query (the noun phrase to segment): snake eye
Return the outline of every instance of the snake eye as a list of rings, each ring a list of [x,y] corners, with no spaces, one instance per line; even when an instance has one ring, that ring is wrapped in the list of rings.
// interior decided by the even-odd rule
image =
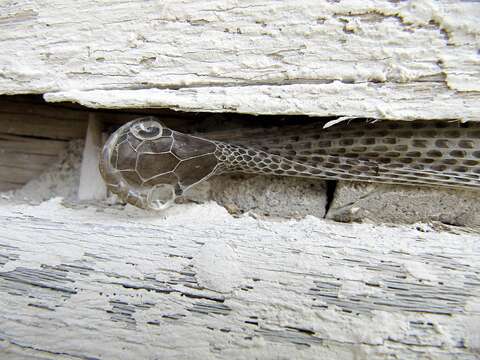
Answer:
[[[158,121],[152,120],[143,120],[145,121],[140,121],[132,125],[131,130],[132,134],[137,138],[141,140],[154,140],[162,136],[163,127]]]

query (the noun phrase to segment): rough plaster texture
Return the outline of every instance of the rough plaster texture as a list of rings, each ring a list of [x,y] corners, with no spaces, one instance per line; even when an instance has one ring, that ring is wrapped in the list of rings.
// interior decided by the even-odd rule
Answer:
[[[480,305],[480,245],[477,234],[432,231],[429,227],[387,227],[362,224],[341,224],[310,217],[300,221],[268,222],[246,216],[234,218],[216,204],[180,205],[160,215],[129,208],[122,210],[100,207],[66,208],[58,198],[37,206],[5,204],[0,206],[0,294],[0,358],[97,359],[253,359],[419,359],[475,359],[479,357]]]
[[[225,175],[214,177],[204,185],[192,189],[186,198],[190,200],[202,202],[212,200],[223,206],[232,214],[239,214],[249,212],[255,215],[291,218],[305,217],[311,215],[321,218],[325,217],[327,202],[325,181],[282,177],[235,175],[229,176]]]
[[[1,10],[0,94],[45,93],[47,101],[76,101],[91,107],[166,107],[191,111],[238,112],[244,113],[329,115],[397,119],[448,119],[479,120],[480,83],[478,50],[480,46],[480,8],[477,2],[456,0],[378,1],[275,1],[249,0],[240,2],[233,0],[198,1],[129,1],[57,0],[43,3],[21,0],[2,2]]]
[[[438,221],[448,224],[463,226],[480,226],[480,192],[474,191],[405,186],[395,186],[391,185],[348,182],[340,181],[337,186],[332,203],[331,203],[326,217],[339,221],[367,221],[377,223],[408,223]]]

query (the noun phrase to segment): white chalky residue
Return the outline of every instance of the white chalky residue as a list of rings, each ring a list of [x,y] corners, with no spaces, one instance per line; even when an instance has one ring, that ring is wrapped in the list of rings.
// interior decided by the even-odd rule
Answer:
[[[214,239],[210,239],[210,241],[201,248],[193,263],[194,270],[197,270],[197,279],[200,285],[217,292],[224,293],[228,293],[241,285],[243,278],[241,270],[241,266],[238,262],[238,256],[233,246],[228,243]]]
[[[189,111],[238,112],[254,114],[303,114],[315,116],[346,116],[384,118],[400,120],[425,119],[455,119],[479,121],[480,82],[478,49],[480,45],[480,8],[476,2],[423,0],[394,2],[373,0],[340,2],[309,0],[301,2],[289,0],[279,2],[248,0],[239,3],[228,0],[215,1],[147,2],[137,0],[126,2],[108,2],[60,0],[40,6],[34,2],[23,0],[2,5],[4,16],[0,27],[2,48],[8,50],[0,53],[0,94],[42,93],[48,101],[75,101],[94,108],[163,107]]]
[[[0,284],[3,290],[0,301],[3,340],[8,351],[46,351],[77,356],[111,359],[122,357],[148,358],[160,352],[173,357],[214,359],[220,353],[231,358],[297,358],[382,359],[386,353],[404,359],[413,359],[411,348],[419,348],[424,356],[447,359],[452,353],[465,360],[478,349],[476,314],[480,289],[474,282],[480,252],[477,234],[419,231],[413,226],[392,227],[363,224],[340,224],[312,217],[297,221],[262,221],[246,216],[235,218],[215,203],[179,205],[164,213],[153,214],[129,207],[122,209],[93,206],[74,209],[65,207],[59,198],[38,205],[4,203],[0,205],[0,224],[3,230],[0,247]],[[454,312],[446,315],[407,310],[412,307]],[[23,290],[31,296],[17,296]]]

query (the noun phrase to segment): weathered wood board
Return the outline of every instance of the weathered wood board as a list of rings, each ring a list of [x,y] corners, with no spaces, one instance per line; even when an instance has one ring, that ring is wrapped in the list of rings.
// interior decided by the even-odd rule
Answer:
[[[84,138],[87,126],[88,113],[87,109],[76,109],[64,107],[57,105],[47,104],[34,97],[6,97],[4,96],[0,98],[0,133],[24,136],[32,136],[36,138],[43,138],[61,140],[68,140],[80,138]]]
[[[17,188],[42,173],[50,165],[54,164],[58,159],[58,155],[67,148],[67,141],[62,141],[46,139],[37,139],[13,135],[8,135],[0,133],[0,188],[3,191]]]
[[[447,0],[397,1],[298,1],[232,0],[202,1],[129,1],[57,0],[43,3],[21,0],[2,2],[0,25],[0,90],[0,94],[41,93],[50,101],[76,101],[91,107],[123,108],[128,107],[164,107],[192,111],[235,112],[259,114],[305,114],[319,116],[346,116],[391,119],[447,119],[480,120],[480,22],[480,4],[476,1]]]
[[[247,217],[233,218],[215,204],[177,206],[167,212],[154,215],[132,209],[65,207],[56,199],[37,207],[0,203],[0,359],[214,359],[218,358],[305,359],[319,358],[352,359],[480,359],[480,245],[478,233],[447,227],[391,227],[337,224],[309,217],[301,221],[266,222]],[[480,121],[480,4],[476,1],[329,1],[201,0],[169,1],[19,0],[0,3],[0,94],[43,94],[49,102],[72,101],[94,108],[144,108],[143,114],[162,108],[188,111],[374,118],[399,120],[430,119]],[[0,100],[0,191],[19,185],[37,174],[65,148],[66,140],[85,135],[88,113],[85,109],[55,108],[44,104],[34,109]],[[135,114],[104,112],[95,114],[100,121],[122,123]],[[178,130],[194,131],[203,117],[188,116]],[[235,127],[211,135],[235,140]]]
[[[67,147],[67,141],[85,136],[88,112],[84,110],[67,108],[58,105],[54,106],[34,97],[8,97],[2,96],[0,100],[0,191],[15,190],[39,175],[58,161],[60,155]]]
[[[310,217],[301,221],[265,222],[246,216],[235,220],[216,204],[177,206],[161,216],[140,211],[97,208],[70,209],[53,200],[38,207],[6,204],[0,205],[0,294],[0,358],[11,359],[215,359],[224,358],[247,359],[478,359],[480,354],[480,245],[478,234],[444,228],[450,232],[435,231],[427,225],[397,228],[367,225],[334,223]]]

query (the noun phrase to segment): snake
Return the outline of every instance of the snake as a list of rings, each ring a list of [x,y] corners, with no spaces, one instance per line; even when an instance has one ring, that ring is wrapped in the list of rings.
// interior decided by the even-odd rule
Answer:
[[[243,173],[320,179],[325,180],[340,180],[420,186],[443,187],[480,190],[480,123],[472,122],[467,123],[425,120],[405,121],[359,121],[325,128],[317,124],[267,131],[256,137],[247,138],[243,143],[214,139],[182,133],[168,128],[156,117],[148,116],[133,120],[123,125],[111,134],[101,151],[99,169],[109,191],[117,195],[122,201],[143,209],[162,210],[170,206],[189,189],[217,174]]]

